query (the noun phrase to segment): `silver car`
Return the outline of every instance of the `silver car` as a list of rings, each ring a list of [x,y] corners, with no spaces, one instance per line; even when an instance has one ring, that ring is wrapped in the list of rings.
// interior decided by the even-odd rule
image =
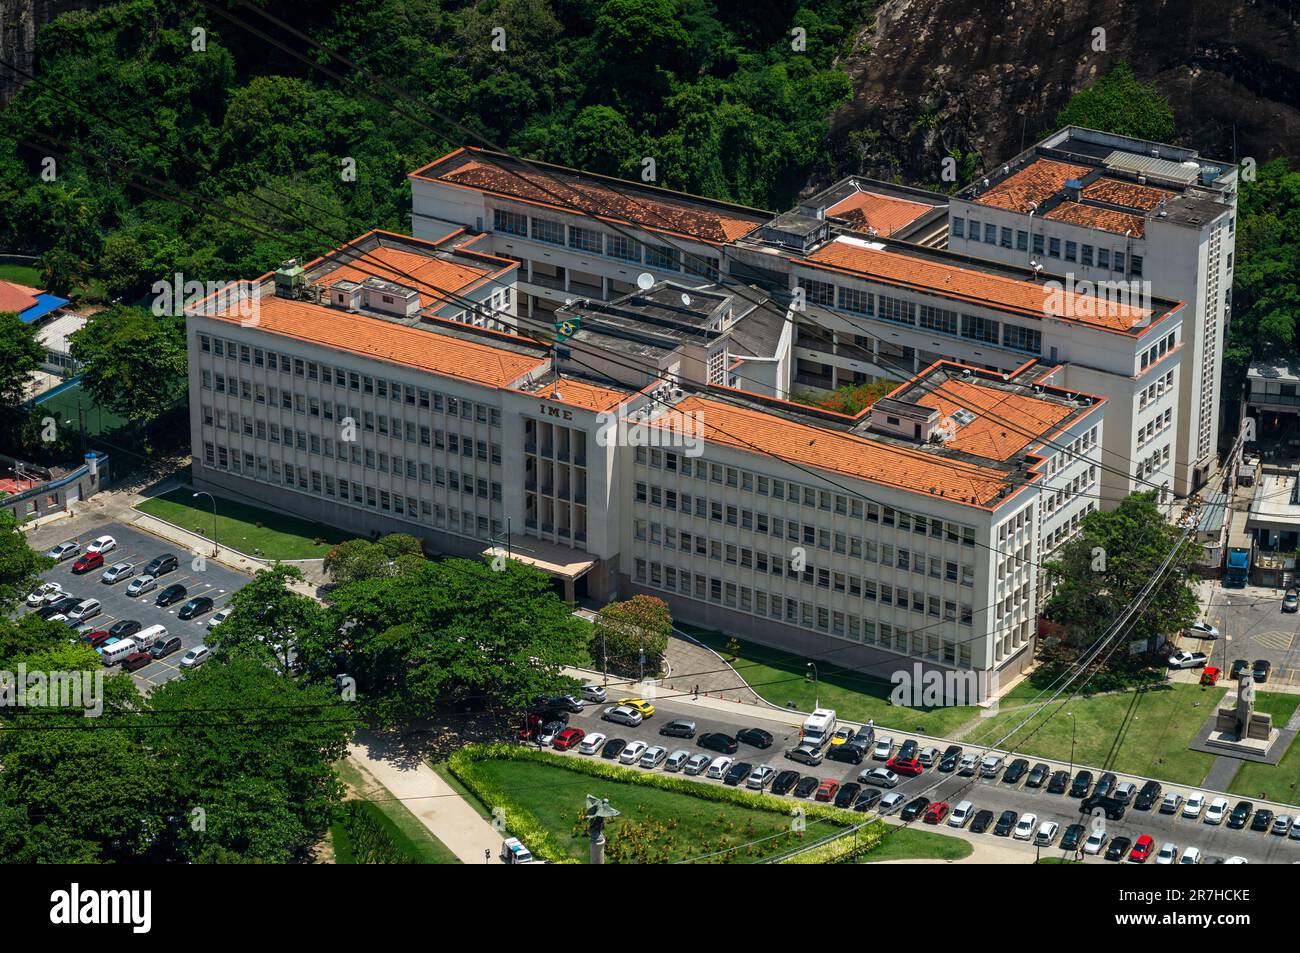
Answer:
[[[776,775],[775,769],[769,766],[763,765],[753,770],[747,780],[746,785],[749,788],[755,790],[762,790],[770,784]]]
[[[708,755],[699,753],[691,755],[687,760],[683,768],[683,774],[694,776],[701,774],[708,768],[712,761],[712,757]]]
[[[646,749],[639,760],[639,767],[647,769],[652,769],[659,766],[666,759],[668,754],[667,749],[661,746],[653,746]]]
[[[816,746],[809,744],[801,744],[796,747],[785,752],[786,758],[805,765],[814,766],[821,765],[823,758],[821,752]]]
[[[634,727],[639,726],[643,720],[641,713],[627,706],[611,706],[604,709],[602,719],[627,726]]]
[[[46,556],[60,562],[65,560],[80,552],[81,548],[80,543],[73,541],[67,541],[58,544],[47,551]]]
[[[122,581],[134,575],[135,571],[133,564],[125,562],[120,562],[110,567],[103,572],[101,576],[101,581],[106,584],[112,585]]]
[[[880,801],[877,810],[880,815],[888,815],[899,809],[907,800],[907,796],[898,792],[892,792],[883,796]]]
[[[582,698],[587,701],[598,703],[602,703],[606,701],[606,689],[601,686],[593,684],[587,684],[582,687],[581,692]]]
[[[136,577],[129,583],[125,592],[128,597],[135,597],[154,590],[156,587],[156,582],[155,577],[146,574]]]
[[[664,764],[664,770],[668,772],[680,772],[687,764],[692,756],[691,751],[684,749],[678,749],[670,754],[667,758]]]
[[[858,782],[862,784],[873,785],[884,788],[891,788],[896,787],[900,780],[898,775],[894,772],[884,768],[875,768],[862,771],[858,776]]]

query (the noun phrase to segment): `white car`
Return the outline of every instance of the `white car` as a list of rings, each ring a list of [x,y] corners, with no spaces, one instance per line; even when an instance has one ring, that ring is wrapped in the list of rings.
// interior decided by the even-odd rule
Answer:
[[[630,765],[638,762],[641,756],[645,751],[647,747],[647,743],[640,741],[632,741],[624,748],[619,757],[621,763]]]
[[[948,821],[948,825],[955,828],[963,828],[972,816],[973,808],[972,802],[968,800],[963,800],[954,807]]]
[[[86,551],[89,555],[94,553],[105,554],[111,551],[117,547],[116,541],[112,536],[104,535],[97,538],[87,545]]]
[[[232,610],[227,607],[218,611],[211,616],[207,623],[206,628],[210,630],[218,626],[228,618]]]
[[[184,669],[193,669],[198,667],[208,660],[211,656],[211,650],[205,645],[201,645],[187,651],[180,661],[179,666]]]
[[[650,769],[658,767],[666,758],[668,754],[667,749],[661,746],[656,745],[645,749],[638,763],[641,768]]]
[[[1171,865],[1176,862],[1178,855],[1178,849],[1176,845],[1170,842],[1166,842],[1161,845],[1160,849],[1155,858],[1155,863],[1159,865]]]
[[[79,543],[75,541],[67,541],[58,544],[46,552],[46,556],[53,559],[57,562],[61,562],[79,553],[81,548]]]
[[[63,587],[58,582],[47,582],[33,590],[26,598],[26,605],[31,608],[38,608],[43,605],[63,597],[64,593]]]
[[[1189,819],[1195,819],[1199,817],[1205,806],[1206,802],[1206,797],[1203,793],[1197,792],[1192,792],[1187,798],[1182,809],[1182,817]]]
[[[101,581],[106,584],[112,585],[122,581],[134,575],[136,571],[132,563],[122,562],[111,566],[102,573],[101,577]]]
[[[1059,824],[1054,821],[1045,821],[1040,824],[1034,839],[1034,843],[1040,846],[1051,846],[1055,841],[1059,828]]]
[[[1222,824],[1229,811],[1229,801],[1225,798],[1219,797],[1212,800],[1206,809],[1203,822],[1210,825],[1218,825]]]
[[[641,713],[627,706],[611,706],[604,709],[601,719],[632,727],[639,726],[643,720]]]
[[[1035,814],[1030,813],[1022,816],[1014,828],[1013,835],[1015,839],[1024,840],[1029,840],[1038,824],[1038,820]]]
[[[1185,669],[1202,667],[1206,665],[1208,658],[1204,653],[1184,651],[1177,652],[1168,659],[1168,668],[1173,669]]]
[[[1197,847],[1188,847],[1183,853],[1181,857],[1178,861],[1179,864],[1200,864],[1202,861],[1201,853]]]
[[[1248,862],[1247,858],[1239,855],[1233,855],[1224,861],[1225,864],[1247,864]]]
[[[1220,635],[1219,630],[1213,625],[1206,622],[1199,621],[1191,624],[1187,629],[1188,634],[1192,636],[1207,639],[1218,639]]]
[[[128,584],[125,594],[129,597],[134,597],[147,593],[156,589],[156,581],[154,576],[145,574],[135,578]]]
[[[579,754],[592,755],[597,753],[604,744],[607,739],[605,734],[598,732],[585,735],[583,740],[578,747]]]
[[[1083,849],[1085,854],[1095,855],[1100,854],[1108,840],[1108,836],[1106,832],[1098,829],[1093,831],[1087,839]]]
[[[720,756],[712,761],[707,771],[707,777],[715,779],[722,779],[733,764],[734,759],[727,756]]]
[[[874,760],[888,760],[891,755],[893,747],[893,740],[891,736],[882,736],[877,739],[874,747],[872,756]]]
[[[705,754],[697,753],[692,755],[687,760],[683,768],[683,773],[687,775],[694,776],[699,775],[707,770],[712,761],[711,756]]]

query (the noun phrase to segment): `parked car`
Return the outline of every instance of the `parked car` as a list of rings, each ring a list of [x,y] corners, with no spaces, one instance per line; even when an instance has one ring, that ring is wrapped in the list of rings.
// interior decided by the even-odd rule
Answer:
[[[188,650],[180,661],[179,666],[184,669],[193,669],[198,667],[208,660],[211,656],[211,650],[205,645],[201,645]]]
[[[1241,829],[1245,827],[1251,816],[1254,810],[1253,803],[1244,800],[1238,802],[1234,807],[1227,821],[1227,827],[1231,829]]]
[[[1033,838],[1035,845],[1042,847],[1050,847],[1055,841],[1059,828],[1059,824],[1054,821],[1044,821],[1039,826]]]
[[[735,762],[728,770],[723,777],[724,784],[732,786],[738,785],[749,777],[755,766],[747,762]]]
[[[135,569],[132,563],[126,562],[120,562],[111,566],[101,574],[101,582],[108,585],[112,585],[121,582],[135,574]]]
[[[1080,811],[1085,814],[1095,815],[1099,812],[1111,820],[1118,820],[1123,818],[1126,812],[1126,806],[1115,798],[1107,797],[1100,797],[1094,794],[1082,800],[1080,806]]]
[[[47,621],[52,619],[57,615],[66,617],[66,613],[82,601],[79,597],[71,595],[64,595],[41,608],[34,614]]]
[[[656,745],[646,748],[642,754],[638,762],[639,766],[644,769],[654,769],[664,762],[669,754],[665,747]]]
[[[86,548],[86,552],[96,554],[103,555],[117,548],[117,544],[115,538],[110,535],[102,535],[91,541]]]
[[[1206,801],[1206,797],[1203,793],[1197,792],[1192,792],[1187,797],[1182,808],[1181,814],[1184,819],[1198,819],[1205,807]]]
[[[1023,758],[1017,758],[1009,764],[1003,774],[1002,783],[1015,784],[1029,771],[1029,762]]]
[[[928,798],[921,796],[917,796],[913,800],[909,801],[900,813],[900,817],[903,821],[908,822],[913,820],[921,814],[931,803]]]
[[[79,553],[81,549],[79,542],[75,541],[65,541],[53,547],[44,554],[57,562],[61,562]]]
[[[1130,862],[1143,863],[1150,857],[1154,849],[1154,839],[1149,835],[1140,835],[1134,843],[1129,856]]]
[[[765,765],[754,768],[746,781],[746,785],[749,789],[756,790],[762,790],[772,783],[777,773],[775,768]]]
[[[92,648],[96,648],[111,638],[124,638],[124,636],[118,636],[108,630],[95,630],[85,634],[83,638]]]
[[[1274,813],[1271,809],[1261,808],[1255,814],[1250,826],[1251,830],[1257,832],[1266,832],[1271,829],[1274,819]]]
[[[860,764],[866,755],[863,749],[852,743],[841,745],[832,745],[825,752],[825,758],[829,760],[846,763]]]
[[[1251,674],[1253,681],[1257,683],[1263,683],[1267,682],[1271,669],[1271,664],[1269,660],[1265,659],[1260,659],[1253,662]]]
[[[883,768],[875,768],[862,771],[857,779],[860,784],[872,785],[887,789],[891,789],[897,786],[900,780],[899,776],[890,770]]]
[[[994,828],[994,836],[1010,836],[1014,830],[1019,818],[1017,812],[1010,810],[1006,810],[1001,813]],[[1029,830],[1033,828],[1033,822],[1030,823]]]
[[[938,768],[941,772],[950,773],[956,769],[963,752],[962,745],[951,744],[946,748],[939,761]]]
[[[178,610],[178,618],[184,620],[192,619],[213,609],[214,603],[211,597],[201,596],[190,599]]]
[[[980,767],[980,776],[986,778],[995,778],[998,774],[1002,767],[1003,761],[1002,755],[988,754],[982,761]]]
[[[725,776],[727,772],[731,769],[734,759],[726,756],[720,756],[710,762],[707,772],[707,777],[718,780],[722,780]]]
[[[1179,864],[1200,864],[1202,860],[1201,854],[1199,848],[1193,846],[1186,849],[1178,861]],[[1159,857],[1156,861],[1159,862]]]
[[[1177,814],[1181,807],[1183,801],[1183,797],[1180,793],[1173,791],[1169,791],[1165,796],[1159,808],[1159,813],[1172,815]]]
[[[547,722],[536,729],[535,733],[536,739],[540,745],[551,745],[566,728],[565,724],[560,721],[556,720]]]
[[[605,708],[601,716],[603,720],[631,727],[639,726],[643,720],[643,716],[637,711],[626,706],[616,705]]]
[[[1087,833],[1087,828],[1081,824],[1075,823],[1067,826],[1063,834],[1059,845],[1062,850],[1071,851],[1076,851],[1080,849]]]
[[[834,800],[834,805],[839,808],[847,809],[852,808],[862,789],[861,785],[855,782],[848,782],[842,784]]]
[[[930,804],[927,808],[923,819],[924,823],[935,825],[941,824],[947,817],[951,809],[948,802],[939,802]]]
[[[1286,836],[1292,827],[1293,819],[1291,815],[1285,814],[1279,814],[1274,820],[1271,833],[1277,836]]]
[[[232,611],[230,608],[224,608],[214,613],[209,619],[206,625],[207,630],[214,629],[225,621],[230,615]]]
[[[95,599],[87,599],[80,602],[67,613],[68,621],[75,624],[83,622],[101,613],[101,603]]]
[[[935,766],[940,755],[939,748],[932,746],[928,746],[921,749],[916,756],[918,761],[926,768]]]
[[[683,770],[684,774],[693,776],[698,775],[707,770],[712,762],[712,758],[708,755],[697,753],[690,756],[687,760]]]
[[[771,793],[778,795],[783,795],[789,792],[800,780],[800,776],[798,772],[791,770],[784,770],[779,773],[773,781],[771,787]]]
[[[953,815],[949,820],[949,826],[961,827],[969,821],[969,829],[971,833],[980,834],[985,833],[994,818],[992,811],[985,809],[974,813],[969,806],[970,802],[964,800],[953,810]],[[962,811],[963,806],[967,806],[964,815]]]
[[[822,763],[823,755],[820,749],[812,744],[804,743],[785,751],[785,757],[796,762],[810,766],[816,766]]]
[[[660,727],[659,734],[665,736],[692,739],[696,734],[696,723],[685,719],[677,719],[666,723]]]
[[[1108,861],[1119,861],[1124,859],[1132,845],[1131,839],[1124,836],[1117,836],[1111,840],[1110,845],[1105,852],[1104,859]]]
[[[627,743],[626,745],[618,756],[620,763],[630,765],[637,763],[648,746],[644,741],[634,740]]]
[[[1131,803],[1137,790],[1136,784],[1129,781],[1122,781],[1116,786],[1113,797],[1122,804],[1127,805]]]
[[[1014,839],[1024,840],[1028,840],[1032,837],[1034,832],[1038,825],[1038,819],[1036,814],[1030,813],[1022,816],[1016,824],[1013,833]]]
[[[655,711],[655,706],[645,699],[637,697],[629,697],[616,700],[616,705],[631,708],[641,714],[643,718],[648,718],[654,715]]]
[[[156,597],[155,604],[160,607],[166,607],[172,605],[186,598],[187,592],[186,588],[182,585],[178,584],[172,584],[160,591]]]
[[[1157,781],[1151,780],[1144,783],[1137,795],[1133,806],[1139,810],[1149,810],[1161,795],[1163,786]]]
[[[132,672],[144,667],[154,660],[150,652],[146,651],[135,651],[122,660],[122,670]]]
[[[1182,650],[1169,657],[1167,665],[1171,669],[1182,669],[1199,668],[1206,665],[1208,658],[1205,653]]]
[[[852,739],[849,744],[857,747],[864,752],[869,752],[874,744],[874,726],[870,723],[859,728]]]
[[[603,759],[613,760],[619,757],[627,745],[627,740],[619,738],[613,738],[606,742],[601,750],[600,754]],[[708,762],[706,759],[706,767]]]
[[[1207,806],[1203,820],[1203,823],[1210,825],[1221,825],[1226,818],[1229,812],[1229,802],[1227,798],[1219,797],[1215,797]]]
[[[163,658],[181,649],[182,645],[181,639],[177,636],[160,636],[147,648],[152,658],[157,659]]]
[[[738,744],[735,739],[728,735],[718,732],[711,732],[699,736],[696,740],[698,746],[710,750],[725,754],[735,754],[738,749]]]
[[[971,752],[963,755],[959,761],[958,770],[959,776],[973,776],[978,769],[980,761],[980,756],[976,753]]]
[[[899,748],[897,755],[900,759],[909,760],[917,758],[919,751],[919,745],[915,740],[906,739]]]
[[[61,584],[56,582],[45,582],[28,594],[25,600],[26,605],[30,608],[39,608],[44,605],[55,600],[63,595],[63,588]]]
[[[585,755],[594,755],[602,748],[607,739],[605,734],[598,732],[594,732],[585,735],[578,747],[578,753]]]
[[[126,594],[129,597],[135,597],[151,591],[156,588],[156,578],[151,575],[145,574],[136,577],[127,585]]]
[[[1170,842],[1163,842],[1155,858],[1156,865],[1171,865],[1175,863],[1178,857],[1178,846]]]
[[[884,792],[878,788],[870,787],[866,788],[860,788],[860,793],[852,807],[856,811],[863,812],[876,807],[883,797]],[[1298,826],[1295,830],[1300,830]]]
[[[737,732],[736,737],[737,741],[757,748],[766,750],[772,746],[774,738],[768,731],[756,728],[745,728]]]
[[[1098,780],[1093,792],[1094,795],[1100,797],[1110,797],[1118,781],[1117,776],[1111,772],[1104,772]]]
[[[879,802],[878,813],[883,816],[891,814],[898,810],[903,806],[906,801],[906,795],[896,792],[891,792],[884,795]]]
[[[1189,636],[1212,640],[1218,639],[1220,635],[1219,631],[1214,625],[1201,621],[1193,623],[1187,627],[1187,632]]]
[[[1093,778],[1091,772],[1086,770],[1080,770],[1074,777],[1069,792],[1069,797],[1083,798],[1087,797],[1091,788]]]
[[[884,761],[890,759],[893,749],[893,740],[891,736],[880,736],[876,740],[872,755],[872,759]]]
[[[842,745],[848,743],[853,737],[855,733],[855,729],[847,725],[838,728],[832,735],[829,743],[834,746]]]
[[[583,698],[588,701],[596,703],[604,703],[606,700],[606,691],[604,687],[593,684],[587,684],[582,687],[581,692]]]
[[[795,786],[792,792],[793,796],[799,798],[808,798],[815,792],[819,785],[819,779],[814,776],[805,776],[800,779]]]
[[[1300,610],[1300,592],[1293,588],[1286,591],[1282,604],[1282,611],[1285,613],[1294,613]]]
[[[144,574],[156,578],[167,573],[174,571],[178,568],[178,561],[176,556],[172,554],[163,554],[156,557],[149,562],[144,569]]]
[[[553,745],[556,750],[568,750],[579,744],[585,738],[585,732],[582,728],[568,727],[559,732],[556,736]]]
[[[904,759],[897,756],[888,760],[886,764],[889,769],[900,775],[911,777],[919,776],[924,770],[919,761],[915,758],[909,759]]]
[[[1049,780],[1051,773],[1050,766],[1041,762],[1036,764],[1030,771],[1025,783],[1026,788],[1035,789],[1042,787]]]
[[[1232,664],[1230,672],[1230,678],[1234,680],[1238,679],[1244,674],[1250,670],[1250,663],[1244,659],[1235,659]]]
[[[103,555],[99,553],[93,553],[87,552],[79,557],[74,563],[71,570],[73,574],[80,575],[103,566],[105,561]]]
[[[1087,838],[1083,846],[1084,853],[1090,855],[1097,855],[1101,854],[1109,838],[1109,836],[1105,830],[1100,828],[1092,831]]]

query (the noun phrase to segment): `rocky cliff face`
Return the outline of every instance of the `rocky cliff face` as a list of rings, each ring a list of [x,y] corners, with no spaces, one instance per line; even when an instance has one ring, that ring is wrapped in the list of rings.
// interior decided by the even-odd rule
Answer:
[[[0,0],[0,61],[14,65],[20,70],[34,75],[36,38],[37,30],[64,11],[76,8],[97,5],[86,0]],[[20,74],[0,65],[0,106],[4,105],[27,80]]]
[[[1260,162],[1283,154],[1300,155],[1300,32],[1294,0],[885,0],[859,36],[856,52],[842,63],[854,80],[856,99],[833,116],[832,131],[838,176],[855,172],[940,188],[940,160],[952,150],[978,154],[977,169],[1009,158],[1050,130],[1056,113],[1076,90],[1120,60],[1128,61],[1141,81],[1154,82],[1172,104],[1181,141],[1216,159],[1253,156]],[[1105,30],[1105,50],[1094,50],[1096,29]]]

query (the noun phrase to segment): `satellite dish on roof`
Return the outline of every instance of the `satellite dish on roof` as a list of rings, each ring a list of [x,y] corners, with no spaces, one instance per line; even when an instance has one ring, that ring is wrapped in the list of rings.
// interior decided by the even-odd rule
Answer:
[[[686,306],[690,306],[691,302],[691,298],[688,294],[682,293],[681,298],[682,303]]]
[[[656,283],[653,275],[647,272],[640,273],[636,280],[637,286],[642,290],[648,290]]]

